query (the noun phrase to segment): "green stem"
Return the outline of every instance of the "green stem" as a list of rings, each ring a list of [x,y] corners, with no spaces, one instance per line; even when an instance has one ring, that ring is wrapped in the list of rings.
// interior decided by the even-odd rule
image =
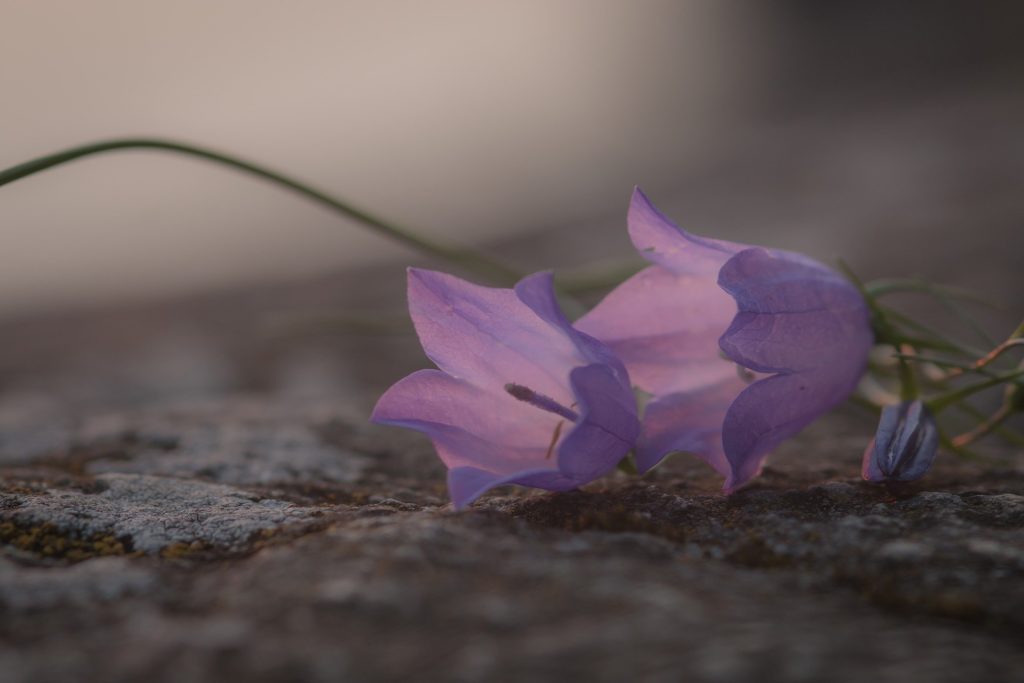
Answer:
[[[901,339],[901,343],[909,343],[914,346],[952,353],[957,353],[970,358],[976,358],[983,355],[985,351],[945,339],[940,333],[898,311],[891,309],[887,309],[887,313],[890,319],[908,327],[925,336],[916,338],[906,335],[901,332],[897,333],[897,338]]]
[[[939,436],[940,444],[949,451],[960,457],[970,460],[978,460],[981,458],[978,455],[966,448],[960,447],[955,445],[950,437],[944,433],[940,431]]]
[[[143,138],[129,138],[104,141],[71,148],[22,163],[0,172],[0,186],[80,158],[124,149],[150,149],[174,152],[215,162],[271,182],[328,207],[334,211],[360,223],[377,233],[425,253],[504,284],[509,284],[520,278],[519,273],[501,263],[474,251],[439,243],[419,236],[290,177],[244,160],[197,146],[167,140]]]
[[[861,294],[869,308],[874,318],[874,327],[880,338],[875,341],[879,343],[886,343],[899,344],[895,340],[896,335],[885,313],[876,301],[874,295],[868,290],[863,282],[846,262],[840,259],[837,264],[841,270]]]
[[[888,293],[915,292],[928,295],[948,312],[973,331],[976,336],[986,345],[993,346],[995,342],[975,319],[959,304],[964,301],[995,308],[991,303],[974,293],[957,288],[933,284],[922,280],[908,279],[875,280],[865,284],[865,289],[871,293],[873,297],[881,297]]]
[[[1008,406],[1004,405],[994,414],[989,418],[969,431],[952,438],[951,441],[956,447],[965,447],[996,430],[1008,419],[1012,416],[1013,412]]]
[[[874,297],[878,298],[892,293],[911,292],[923,293],[966,301],[994,308],[996,307],[993,303],[977,293],[965,289],[944,285],[939,285],[922,280],[897,278],[885,278],[871,281],[864,284],[864,288]]]
[[[966,460],[981,462],[991,465],[1006,465],[1004,460],[983,455],[975,452],[965,447],[956,445],[952,438],[940,430],[939,435],[940,444],[948,451]]]
[[[965,369],[959,369],[960,373],[951,374],[952,378],[964,372],[971,371],[978,371],[982,370],[1008,351],[1016,347],[1024,346],[1024,338],[1011,338],[996,347],[990,352]]]
[[[896,330],[890,321],[883,307],[878,304],[873,293],[869,291],[865,284],[843,260],[839,260],[839,265],[841,269],[854,286],[858,289],[872,314],[873,320],[873,326],[876,336],[876,343],[890,343],[899,350],[905,341],[900,339]],[[900,382],[900,396],[902,400],[911,400],[917,396],[917,388],[913,368],[905,358],[897,356],[898,368],[898,374]]]
[[[1024,376],[1024,368],[1015,371],[996,376],[982,382],[964,387],[939,396],[929,400],[928,404],[933,413],[937,413],[949,406],[962,400],[976,393],[998,385]]]
[[[962,363],[938,357],[921,354],[909,354],[896,352],[891,355],[898,359],[904,359],[910,362],[925,363],[931,364],[942,367],[954,369],[958,371],[955,375],[951,373],[943,377],[941,381],[947,381],[969,371],[991,376],[993,371],[986,370],[984,366],[979,367],[974,363]]]
[[[1016,446],[1024,447],[1024,435],[1005,425],[996,428],[995,433],[1009,443]],[[987,415],[968,403],[957,403],[955,407],[963,413],[975,419],[980,424],[989,419]]]
[[[913,370],[911,364],[902,358],[898,358],[898,375],[900,379],[900,397],[902,401],[909,401],[915,399],[918,394],[917,381]]]

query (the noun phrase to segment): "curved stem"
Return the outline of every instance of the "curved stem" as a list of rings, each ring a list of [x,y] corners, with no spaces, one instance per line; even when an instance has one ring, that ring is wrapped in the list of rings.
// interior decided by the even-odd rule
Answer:
[[[1016,379],[1024,375],[1024,368],[1018,370],[992,377],[987,380],[961,388],[928,400],[928,405],[932,412],[937,414],[944,409],[974,394],[987,389]]]
[[[1013,413],[1009,406],[1003,405],[996,413],[973,429],[957,436],[951,439],[952,444],[961,448],[969,445],[980,438],[985,436],[1000,427]]]
[[[997,346],[990,352],[966,368],[956,367],[949,373],[948,378],[958,377],[968,371],[978,371],[983,369],[999,358],[1004,353],[1016,347],[1024,346],[1024,338],[1011,338],[1002,343]]]
[[[995,432],[1006,441],[1014,445],[1024,447],[1024,435],[1004,424],[996,427]],[[970,404],[965,402],[955,404],[955,407],[963,413],[975,419],[980,425],[990,418],[981,411]]]
[[[865,289],[874,297],[881,297],[892,293],[911,292],[919,292],[945,298],[962,300],[993,308],[999,308],[982,296],[969,290],[945,285],[939,285],[918,279],[890,278],[884,278],[871,281],[864,284]]]
[[[519,280],[519,273],[503,264],[471,250],[454,247],[424,238],[406,229],[397,226],[308,185],[277,172],[244,160],[197,146],[167,140],[144,138],[126,138],[98,142],[71,148],[22,163],[0,172],[0,187],[56,166],[84,157],[123,149],[148,149],[170,151],[215,162],[271,182],[328,207],[334,211],[360,223],[377,233],[408,246],[505,284]]]

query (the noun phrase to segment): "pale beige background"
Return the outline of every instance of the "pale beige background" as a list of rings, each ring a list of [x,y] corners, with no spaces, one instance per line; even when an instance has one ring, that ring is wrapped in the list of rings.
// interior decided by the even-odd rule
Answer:
[[[385,216],[435,235],[476,243],[512,231],[564,224],[622,209],[633,183],[664,184],[674,168],[699,163],[722,120],[740,109],[753,76],[747,30],[760,14],[721,2],[467,1],[301,2],[178,0],[174,2],[2,0],[0,16],[0,167],[71,145],[113,136],[150,135],[184,139],[228,150],[285,170]],[[308,203],[213,166],[161,153],[128,152],[84,161],[0,189],[0,311],[104,301],[299,275],[399,253],[396,249]]]
[[[1012,304],[1021,286],[1024,236],[1024,40],[1024,11],[1019,3],[824,3],[813,0],[750,1],[730,0],[353,0],[179,0],[175,2],[0,0],[0,167],[86,141],[125,135],[167,136],[210,145],[271,165],[434,237],[481,244],[518,232],[559,231],[565,238],[556,262],[519,258],[521,268],[551,267],[595,256],[629,255],[623,218],[631,187],[640,183],[669,213],[695,232],[794,249],[828,260],[842,255],[868,276],[918,273],[940,281],[971,286]],[[223,169],[161,153],[128,152],[87,160],[0,188],[0,316],[292,279],[374,260],[414,256],[304,201]]]

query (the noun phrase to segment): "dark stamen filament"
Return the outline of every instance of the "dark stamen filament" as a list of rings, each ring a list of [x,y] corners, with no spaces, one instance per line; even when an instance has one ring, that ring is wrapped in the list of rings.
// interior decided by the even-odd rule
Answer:
[[[579,415],[571,409],[561,405],[553,399],[521,385],[510,383],[505,385],[505,391],[518,400],[528,403],[547,412],[553,413],[573,422],[579,420]]]
[[[566,422],[564,420],[560,420],[555,427],[552,437],[545,456],[545,459],[550,459],[557,443],[563,426]]]

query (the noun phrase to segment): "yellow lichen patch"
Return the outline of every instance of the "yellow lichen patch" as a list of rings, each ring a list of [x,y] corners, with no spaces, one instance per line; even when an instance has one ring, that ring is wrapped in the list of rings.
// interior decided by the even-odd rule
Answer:
[[[169,545],[163,548],[160,552],[161,557],[167,559],[185,559],[210,550],[212,546],[202,541],[197,540],[190,543],[180,542]]]
[[[31,552],[48,558],[63,559],[75,562],[98,556],[125,555],[131,550],[126,547],[124,542],[110,534],[93,534],[86,537],[79,537],[72,532],[60,529],[52,523],[32,524],[20,524],[14,521],[0,522],[0,542],[27,552]]]

